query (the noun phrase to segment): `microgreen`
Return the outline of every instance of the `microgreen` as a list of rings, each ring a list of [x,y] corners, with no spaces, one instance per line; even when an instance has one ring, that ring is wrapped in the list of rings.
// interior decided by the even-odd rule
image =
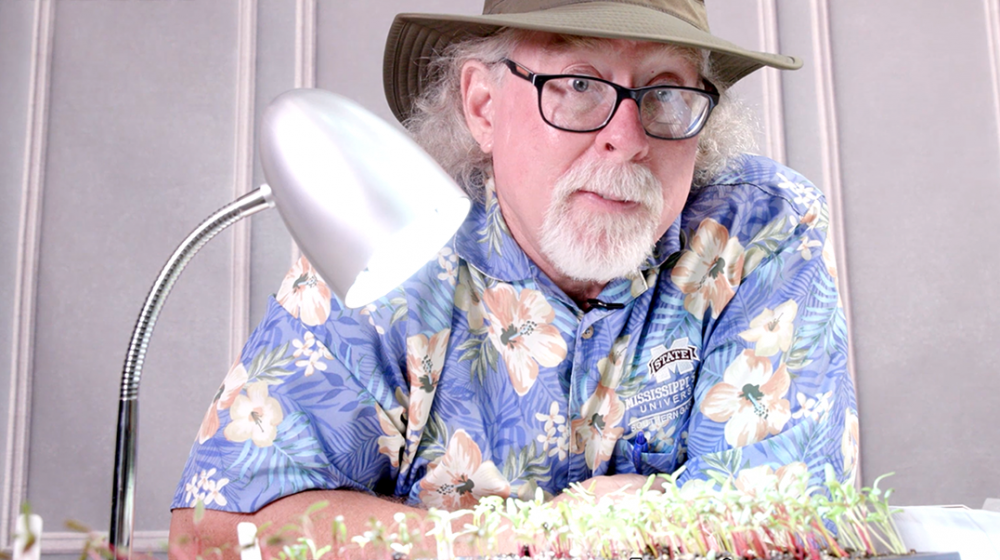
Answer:
[[[810,487],[807,469],[779,476],[767,469],[749,489],[745,482],[692,480],[680,487],[676,483],[679,473],[651,476],[640,489],[625,488],[599,496],[580,484],[572,484],[561,499],[547,502],[539,488],[531,501],[494,496],[482,498],[473,508],[451,512],[430,508],[423,522],[413,514],[397,513],[389,526],[372,518],[365,533],[349,538],[343,517],[337,516],[332,520],[330,544],[318,548],[311,515],[330,506],[325,501],[314,504],[294,523],[281,528],[266,544],[272,560],[339,560],[360,555],[388,560],[426,557],[426,551],[419,549],[424,537],[434,537],[438,559],[453,560],[456,544],[487,558],[504,542],[537,559],[622,559],[642,557],[652,559],[805,559],[866,557],[881,554],[906,554],[906,549],[896,529],[888,501],[891,491],[879,487],[886,475],[875,480],[871,487],[859,489],[839,481],[833,468],[827,467],[823,486]],[[91,542],[81,559],[113,558]],[[220,552],[196,550],[197,559],[207,560]]]

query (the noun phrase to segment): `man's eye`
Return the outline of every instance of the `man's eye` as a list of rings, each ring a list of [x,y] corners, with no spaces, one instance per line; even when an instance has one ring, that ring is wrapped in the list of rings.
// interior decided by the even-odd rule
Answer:
[[[584,92],[588,90],[590,86],[590,81],[583,79],[572,79],[572,85],[573,89],[577,92]]]
[[[676,92],[672,90],[668,89],[660,89],[655,91],[655,95],[660,102],[670,102],[674,97]]]

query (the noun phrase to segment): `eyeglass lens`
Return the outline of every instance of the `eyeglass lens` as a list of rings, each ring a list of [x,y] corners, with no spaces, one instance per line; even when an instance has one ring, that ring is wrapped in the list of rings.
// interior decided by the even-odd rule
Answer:
[[[563,77],[547,80],[541,89],[540,106],[543,117],[553,126],[574,131],[590,131],[601,127],[606,123],[614,110],[618,95],[614,87],[605,82],[578,77]],[[699,131],[710,109],[710,98],[697,92],[664,87],[645,90],[642,95],[639,110],[641,122],[647,132],[655,137],[675,139],[692,136]]]

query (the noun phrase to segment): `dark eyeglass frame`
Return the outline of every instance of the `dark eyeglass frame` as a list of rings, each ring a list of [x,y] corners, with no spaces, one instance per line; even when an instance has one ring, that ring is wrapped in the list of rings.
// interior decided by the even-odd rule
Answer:
[[[712,112],[719,102],[720,94],[717,89],[712,83],[705,80],[706,89],[693,88],[681,86],[663,85],[646,86],[637,88],[628,88],[607,80],[590,76],[570,74],[541,74],[533,72],[517,62],[505,58],[501,61],[508,67],[513,74],[533,84],[538,92],[538,104],[539,112],[544,122],[556,129],[571,132],[588,133],[600,130],[607,126],[613,118],[623,100],[628,99],[634,100],[641,111],[641,101],[646,94],[652,91],[665,89],[691,92],[702,95],[708,98],[710,102],[700,125],[697,129],[681,137],[667,137],[654,134],[647,129],[645,124],[641,123],[646,134],[651,137],[666,140],[682,140],[691,138],[700,133]],[[604,83],[610,86],[615,90],[617,98],[606,120],[598,126],[584,130],[568,129],[557,125],[547,120],[542,107],[542,94],[544,85],[549,81],[564,78],[576,78]]]

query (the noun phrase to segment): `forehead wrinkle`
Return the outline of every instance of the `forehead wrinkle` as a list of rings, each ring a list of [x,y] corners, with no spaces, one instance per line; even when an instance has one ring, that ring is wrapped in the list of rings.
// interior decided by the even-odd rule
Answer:
[[[520,31],[516,47],[531,45],[536,47],[549,54],[560,55],[571,52],[575,49],[581,49],[606,52],[610,51],[616,54],[622,54],[629,50],[636,50],[649,46],[669,55],[678,55],[692,65],[699,79],[703,77],[703,69],[705,57],[700,49],[670,44],[626,39],[617,39],[597,37],[589,37],[533,31]],[[666,74],[675,74],[668,71]]]

